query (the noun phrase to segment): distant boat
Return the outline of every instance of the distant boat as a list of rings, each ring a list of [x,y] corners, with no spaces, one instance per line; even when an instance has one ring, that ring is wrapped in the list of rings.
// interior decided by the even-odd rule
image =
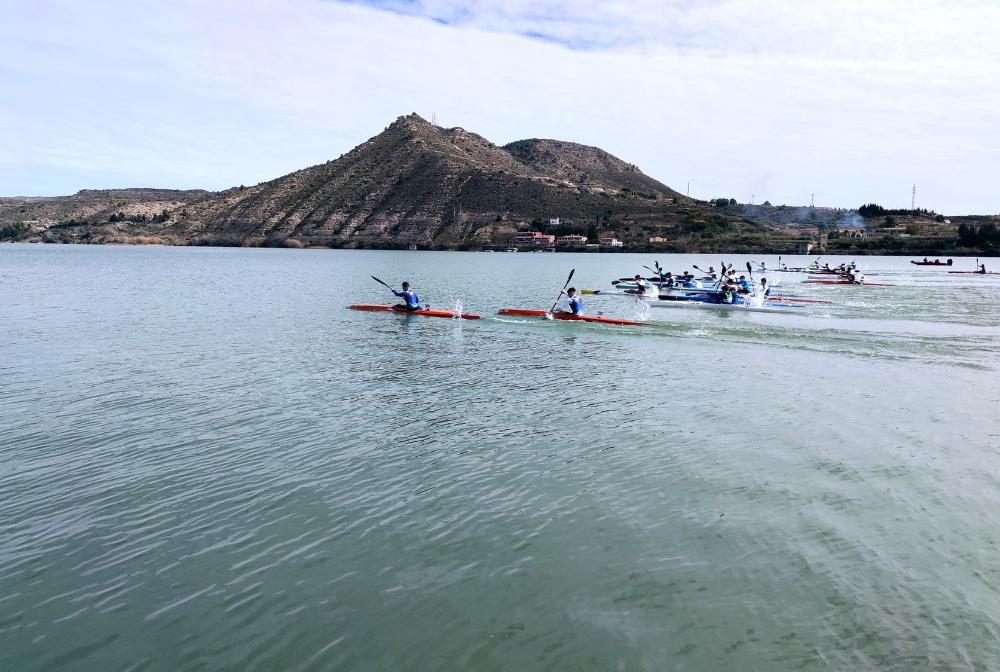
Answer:
[[[930,261],[925,258],[923,261],[919,261],[911,260],[910,263],[915,265],[928,266],[950,266],[953,264],[953,260],[949,259],[945,262],[943,262],[938,259]]]
[[[418,249],[417,245],[411,243],[408,248],[410,252],[411,251],[417,251]]]
[[[506,252],[514,252],[514,253],[518,252],[518,248],[516,247],[509,247],[504,250]]]

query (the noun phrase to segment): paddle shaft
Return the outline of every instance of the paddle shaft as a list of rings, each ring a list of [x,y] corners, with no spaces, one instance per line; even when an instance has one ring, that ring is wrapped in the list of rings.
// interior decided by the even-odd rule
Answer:
[[[381,284],[387,288],[391,291],[395,292],[395,290],[389,285],[385,282],[378,278],[372,275],[372,279]]]
[[[575,269],[571,269],[571,270],[564,285],[552,306],[548,312],[550,314],[555,311],[555,309],[558,304],[559,300],[563,294],[564,291],[569,284],[575,272]]]

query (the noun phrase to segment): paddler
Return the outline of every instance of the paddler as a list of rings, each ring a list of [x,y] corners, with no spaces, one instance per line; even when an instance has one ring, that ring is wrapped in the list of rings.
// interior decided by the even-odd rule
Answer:
[[[760,287],[762,295],[766,297],[770,297],[771,288],[768,286],[766,278],[761,278]]]
[[[573,314],[574,315],[581,315],[583,312],[583,302],[581,298],[576,296],[576,289],[572,287],[560,293],[561,297],[564,293],[567,297],[568,303],[560,312]]]
[[[418,310],[420,301],[418,296],[415,291],[410,290],[410,286],[408,282],[403,282],[401,286],[402,291],[391,290],[395,296],[403,299],[404,303],[394,307],[410,311]]]
[[[987,273],[986,269],[985,264],[981,264],[979,268],[976,272],[976,273],[981,274],[985,274]]]
[[[861,271],[857,270],[851,270],[846,276],[849,281],[858,284],[863,284],[864,280],[864,275]]]
[[[739,275],[739,281],[737,284],[739,293],[749,293],[751,290],[751,284],[749,280],[743,275]]]
[[[729,304],[734,302],[734,297],[733,286],[727,283],[722,286],[719,292],[711,294],[709,300],[710,303],[725,303]]]
[[[637,294],[640,296],[648,296],[657,294],[654,286],[643,278],[639,274],[635,274],[634,281],[637,286]]]

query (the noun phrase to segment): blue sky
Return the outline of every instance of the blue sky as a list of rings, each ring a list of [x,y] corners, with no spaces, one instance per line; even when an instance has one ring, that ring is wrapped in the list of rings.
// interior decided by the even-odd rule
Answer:
[[[262,181],[336,157],[379,132],[396,117],[413,111],[447,126],[463,126],[499,144],[522,138],[547,137],[599,145],[681,192],[690,181],[692,196],[802,204],[815,192],[817,205],[855,206],[868,201],[908,207],[911,186],[917,184],[917,205],[952,214],[999,212],[1000,105],[1000,3],[969,0],[845,0],[824,3],[751,0],[687,0],[455,2],[451,0],[280,0],[129,2],[50,0],[0,2],[0,195],[57,195],[88,188],[143,186],[216,189]]]

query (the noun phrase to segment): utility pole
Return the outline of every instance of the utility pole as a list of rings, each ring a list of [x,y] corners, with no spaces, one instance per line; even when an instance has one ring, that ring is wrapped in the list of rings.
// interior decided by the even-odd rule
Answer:
[[[915,199],[916,185],[914,184],[913,186],[911,200],[911,211],[916,209],[915,208]]]
[[[815,193],[811,194],[811,198],[810,207],[814,207],[814,201]]]
[[[689,198],[690,196],[690,182],[688,182],[687,185],[687,190],[686,194]]]

